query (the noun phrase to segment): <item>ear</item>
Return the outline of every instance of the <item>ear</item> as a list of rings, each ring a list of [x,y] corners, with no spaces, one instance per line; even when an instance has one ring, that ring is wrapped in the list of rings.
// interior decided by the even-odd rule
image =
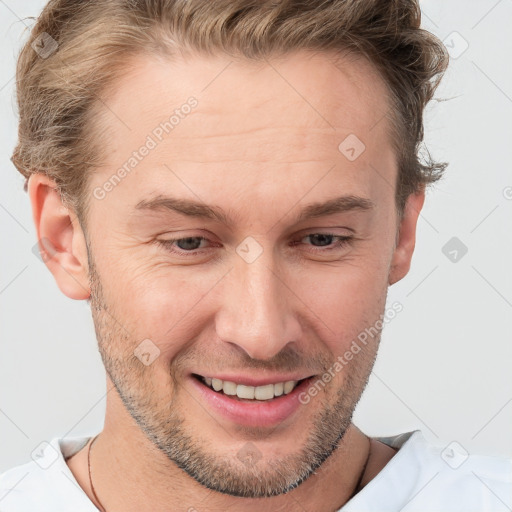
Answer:
[[[59,288],[65,295],[72,299],[83,300],[89,298],[90,292],[88,274],[88,260],[84,234],[77,218],[73,211],[64,206],[56,184],[53,180],[40,173],[35,173],[30,176],[27,189],[32,207],[32,215],[36,230],[41,257],[54,277]]]
[[[415,246],[417,221],[425,199],[425,190],[423,186],[421,191],[409,196],[405,205],[403,217],[398,228],[397,239],[395,249],[392,258],[389,275],[389,285],[396,283],[406,276],[409,270]]]

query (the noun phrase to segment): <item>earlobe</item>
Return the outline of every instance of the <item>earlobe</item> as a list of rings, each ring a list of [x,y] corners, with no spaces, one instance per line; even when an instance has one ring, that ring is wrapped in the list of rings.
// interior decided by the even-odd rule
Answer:
[[[405,277],[409,271],[415,246],[417,222],[425,199],[425,191],[423,188],[421,191],[408,197],[404,211],[403,217],[400,223],[396,246],[392,258],[388,281],[391,286]]]
[[[88,279],[88,266],[87,253],[84,234],[74,212],[66,207],[63,203],[56,182],[41,173],[36,173],[30,176],[27,189],[32,208],[32,214],[37,236],[41,257],[53,275],[60,290],[67,296],[73,299],[80,300],[87,299],[90,295],[90,291]]]

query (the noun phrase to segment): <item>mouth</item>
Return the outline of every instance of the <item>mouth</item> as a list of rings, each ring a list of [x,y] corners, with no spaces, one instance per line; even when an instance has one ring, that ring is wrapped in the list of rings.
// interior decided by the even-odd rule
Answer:
[[[291,380],[267,384],[259,386],[253,386],[234,383],[236,382],[209,377],[196,374],[191,375],[201,383],[218,394],[225,395],[232,399],[242,401],[255,402],[272,400],[279,397],[288,395],[303,382],[312,378],[308,377],[300,380]]]
[[[307,390],[315,378],[315,375],[296,380],[281,380],[286,377],[277,377],[275,382],[269,382],[270,379],[243,377],[236,378],[237,382],[192,373],[189,374],[190,390],[204,406],[216,416],[235,424],[250,427],[274,427],[286,421],[290,424],[300,411],[305,411],[303,402],[299,398]],[[250,384],[261,384],[256,386]]]

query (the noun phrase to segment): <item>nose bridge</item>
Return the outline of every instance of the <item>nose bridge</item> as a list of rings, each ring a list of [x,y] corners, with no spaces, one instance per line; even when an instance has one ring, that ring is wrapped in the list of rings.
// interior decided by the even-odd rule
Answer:
[[[298,340],[300,333],[300,327],[293,314],[290,293],[284,283],[285,279],[273,261],[270,251],[265,251],[255,261],[249,262],[240,257],[235,263],[235,267],[224,284],[220,309],[217,316],[216,324],[217,334],[223,341],[238,345],[253,359],[269,359],[278,354],[287,343]]]

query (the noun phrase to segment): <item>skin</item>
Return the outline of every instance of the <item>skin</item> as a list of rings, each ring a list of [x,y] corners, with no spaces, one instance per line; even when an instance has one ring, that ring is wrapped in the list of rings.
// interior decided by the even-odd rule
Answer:
[[[369,454],[370,440],[350,420],[371,372],[381,336],[376,336],[308,403],[275,427],[243,427],[211,410],[190,383],[190,372],[208,376],[225,370],[254,376],[295,371],[321,376],[364,330],[384,315],[387,288],[407,275],[414,250],[417,220],[425,198],[424,191],[409,196],[402,221],[397,216],[394,199],[397,164],[385,116],[389,105],[383,80],[366,60],[342,57],[335,67],[332,54],[299,52],[266,62],[195,56],[186,61],[136,57],[127,74],[105,98],[108,108],[100,116],[106,163],[91,175],[89,186],[91,192],[86,234],[72,210],[64,206],[52,180],[37,173],[30,178],[28,189],[38,238],[46,238],[51,253],[46,262],[63,294],[78,300],[90,299],[98,343],[107,373],[107,408],[104,428],[90,453],[94,488],[106,510],[288,511],[300,509],[311,511],[337,510],[351,497]],[[199,105],[101,201],[91,195],[144,143],[148,134],[193,94]],[[234,219],[230,225],[165,211],[135,211],[135,204],[158,193],[194,200],[221,208]],[[296,222],[295,218],[305,205],[347,194],[368,198],[376,205],[370,210],[354,210]],[[372,481],[396,452],[372,439],[371,453],[361,487]],[[86,447],[67,462],[80,485],[97,506],[89,485]],[[355,161],[349,161],[337,147],[350,134],[355,134],[367,147]],[[141,341],[149,338],[161,353],[148,367],[132,355]],[[250,235],[264,251],[250,264],[236,253],[237,246]],[[181,256],[158,244],[156,240],[205,236],[201,246],[173,245]],[[317,232],[354,237],[350,244],[322,253],[338,240],[307,237]],[[242,464],[237,455],[250,441],[261,456],[255,464]],[[185,255],[199,246],[200,255]]]

